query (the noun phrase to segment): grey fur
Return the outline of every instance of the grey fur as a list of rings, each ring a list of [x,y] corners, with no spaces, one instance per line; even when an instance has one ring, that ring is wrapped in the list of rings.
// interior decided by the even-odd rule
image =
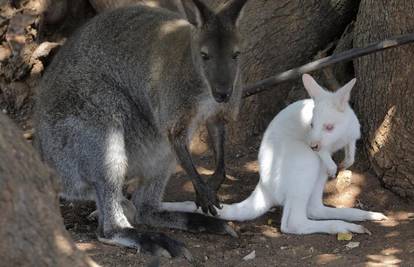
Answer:
[[[217,14],[210,11],[198,0],[186,1],[184,8],[186,13],[209,14],[200,24],[192,25],[175,13],[165,10],[137,6],[120,9],[100,15],[93,19],[72,37],[58,53],[44,75],[36,106],[37,143],[43,159],[58,171],[63,181],[65,198],[96,199],[99,216],[99,226],[98,235],[103,242],[140,248],[156,253],[160,248],[165,249],[173,255],[186,254],[182,244],[157,234],[148,239],[148,234],[138,234],[131,224],[140,223],[161,227],[169,227],[192,231],[229,232],[228,227],[223,221],[197,214],[160,211],[160,204],[168,179],[175,170],[177,158],[192,180],[197,193],[197,202],[205,211],[216,212],[214,207],[219,205],[214,190],[207,186],[195,169],[187,147],[195,128],[207,121],[223,121],[227,115],[237,113],[241,94],[239,67],[236,57],[240,48],[240,39],[236,26],[237,16],[246,0],[236,0]],[[141,177],[140,187],[133,195],[132,200],[137,210],[134,222],[129,222],[122,207],[122,187],[126,177]],[[222,152],[222,140],[216,140],[215,150],[220,168],[224,168]],[[221,126],[209,126],[209,132],[222,133]],[[224,170],[218,170],[219,175],[224,175]],[[232,14],[228,18],[222,14]]]

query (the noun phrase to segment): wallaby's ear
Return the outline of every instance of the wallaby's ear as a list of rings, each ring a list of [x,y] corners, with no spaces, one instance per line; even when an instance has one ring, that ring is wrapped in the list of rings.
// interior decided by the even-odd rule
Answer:
[[[195,26],[199,28],[200,28],[206,23],[208,19],[215,15],[214,14],[202,1],[198,0],[182,0],[182,5],[184,9],[188,21]]]
[[[243,9],[247,1],[248,0],[232,0],[232,1],[227,4],[227,5],[223,7],[219,14],[224,17],[228,18],[233,22],[235,26],[238,26],[243,13]]]
[[[311,75],[307,74],[303,74],[302,78],[304,86],[310,97],[315,100],[321,97],[325,94],[326,94],[325,90],[317,83]]]
[[[351,91],[354,86],[356,82],[356,79],[354,78],[345,85],[338,90],[335,94],[337,101],[338,108],[340,111],[344,111],[350,99],[350,95]]]

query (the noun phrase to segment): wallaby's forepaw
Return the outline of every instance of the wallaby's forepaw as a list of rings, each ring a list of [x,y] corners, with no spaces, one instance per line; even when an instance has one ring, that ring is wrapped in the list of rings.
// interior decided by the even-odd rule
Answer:
[[[346,159],[339,164],[339,169],[341,170],[345,170],[349,168],[354,164],[354,160],[350,159]]]
[[[136,229],[132,228],[126,228],[118,231],[110,235],[110,237],[102,237],[98,236],[98,240],[104,243],[114,245],[136,249],[140,252],[144,252],[149,253],[156,256],[162,256],[170,258],[173,257],[184,256],[188,261],[193,262],[193,257],[189,251],[182,242],[172,239],[162,233],[139,233]]]
[[[206,184],[200,184],[195,188],[196,190],[196,201],[195,201],[197,208],[201,206],[202,212],[206,214],[210,213],[211,215],[216,216],[217,214],[216,208],[222,209],[220,208],[222,208],[219,202],[218,198],[216,194],[216,191]]]
[[[234,237],[238,237],[237,232],[229,225],[228,225],[226,221],[212,217],[205,216],[201,214],[189,213],[189,216],[187,226],[189,231],[196,232],[206,232],[216,234],[228,234]]]
[[[328,176],[332,178],[335,178],[337,174],[337,169],[338,169],[336,164],[330,164],[330,166],[327,166],[327,168]]]
[[[388,220],[389,218],[382,213],[376,212],[368,212],[368,216],[367,220],[378,221]]]

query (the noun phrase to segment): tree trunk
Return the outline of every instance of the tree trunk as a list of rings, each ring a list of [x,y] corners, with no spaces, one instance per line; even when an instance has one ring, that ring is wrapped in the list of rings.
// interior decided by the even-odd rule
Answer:
[[[355,61],[355,66],[358,88],[354,94],[356,102],[356,109],[362,123],[364,142],[370,161],[375,172],[382,180],[385,186],[404,197],[414,198],[414,128],[413,124],[414,112],[414,81],[413,77],[414,69],[414,45],[409,45],[361,58]],[[414,28],[414,2],[410,0],[398,0],[394,1],[380,0],[363,0],[361,4],[356,24],[354,42],[355,46],[363,46],[371,42],[381,40],[395,35],[413,32]]]
[[[251,83],[268,77],[285,70],[299,66],[311,60],[316,53],[336,38],[341,36],[345,28],[357,14],[358,1],[350,0],[290,0],[268,1],[261,0],[248,2],[242,22],[242,33],[246,40],[242,66],[245,83]],[[275,114],[291,102],[298,100],[298,95],[292,95],[292,88],[297,88],[300,96],[304,95],[303,86],[297,82],[291,82],[276,86],[273,90],[248,98],[244,104],[239,120],[231,124],[231,131],[228,139],[244,144],[252,135],[261,134]]]
[[[97,266],[94,262],[77,249],[65,229],[60,214],[57,193],[58,185],[56,176],[45,166],[41,162],[32,147],[24,140],[20,131],[16,129],[12,122],[2,114],[0,114],[0,206],[1,213],[0,220],[0,266]]]

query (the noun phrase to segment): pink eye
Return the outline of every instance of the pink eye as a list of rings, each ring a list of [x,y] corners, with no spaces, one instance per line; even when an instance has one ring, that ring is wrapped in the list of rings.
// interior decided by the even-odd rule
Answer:
[[[325,130],[329,132],[330,132],[334,129],[334,125],[332,124],[325,124],[324,127]]]

